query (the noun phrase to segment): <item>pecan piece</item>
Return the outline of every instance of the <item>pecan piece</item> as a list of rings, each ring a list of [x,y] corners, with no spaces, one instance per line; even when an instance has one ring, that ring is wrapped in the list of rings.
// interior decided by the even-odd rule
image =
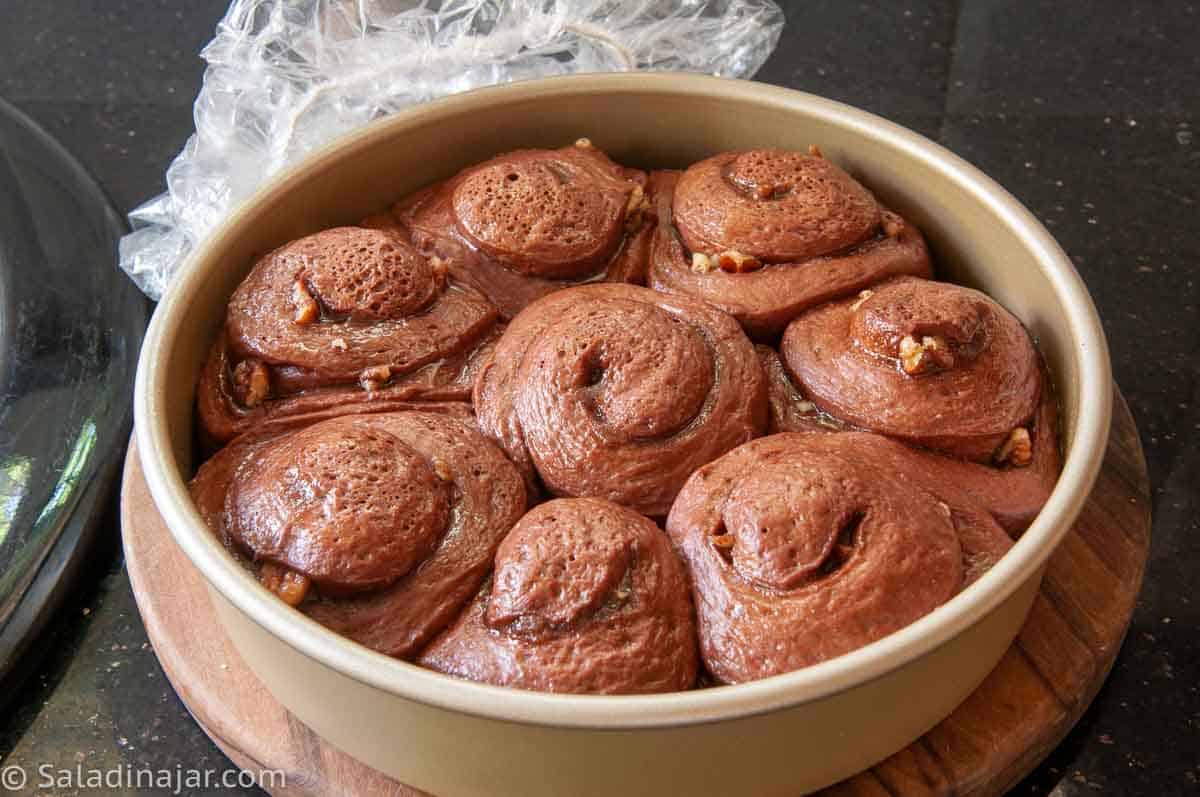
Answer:
[[[696,273],[705,274],[710,273],[718,267],[716,263],[707,255],[696,252],[692,256],[691,270]]]
[[[625,210],[625,228],[627,232],[632,232],[641,225],[645,212],[650,208],[650,203],[642,186],[635,184],[630,194]]]
[[[298,606],[306,597],[311,585],[311,580],[305,575],[273,562],[264,562],[259,572],[259,580],[265,587],[290,606]]]
[[[270,394],[270,381],[268,369],[261,361],[254,359],[247,359],[237,363],[233,371],[233,386],[236,398],[245,408],[254,408],[263,402]]]
[[[368,368],[363,370],[360,375],[359,380],[361,387],[368,392],[376,391],[383,387],[391,378],[391,370],[390,366],[382,365]]]
[[[899,352],[902,368],[909,376],[954,367],[954,356],[945,339],[939,336],[923,336],[919,342],[912,335],[906,335],[899,343]]]
[[[875,293],[871,289],[862,290],[858,295],[858,299],[851,305],[850,310],[853,312],[857,312],[862,305]]]
[[[428,258],[434,279],[439,288],[444,288],[447,280],[449,269],[449,265],[446,260],[436,255],[433,255]]]
[[[718,266],[725,272],[738,274],[747,273],[760,269],[763,264],[758,258],[732,250],[720,253],[717,257]]]
[[[449,482],[453,481],[454,475],[453,471],[445,461],[439,458],[433,459],[433,469],[436,476],[443,482]]]
[[[1025,467],[1031,463],[1033,454],[1031,437],[1029,431],[1026,427],[1016,427],[997,450],[994,459],[998,465],[1011,465],[1015,467]]]
[[[735,542],[735,536],[731,532],[713,536],[713,543],[719,548],[725,549],[732,548]]]
[[[293,285],[292,298],[295,309],[294,323],[305,325],[312,324],[320,318],[320,307],[309,291],[303,280],[297,279]]]

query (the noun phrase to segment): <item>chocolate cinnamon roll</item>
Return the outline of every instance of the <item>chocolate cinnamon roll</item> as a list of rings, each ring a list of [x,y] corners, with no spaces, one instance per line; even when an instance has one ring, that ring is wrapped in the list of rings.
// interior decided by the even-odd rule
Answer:
[[[497,547],[527,506],[522,477],[497,447],[461,420],[433,413],[407,412],[340,416],[284,434],[243,435],[202,465],[190,486],[197,509],[230,550],[243,559],[269,589],[323,625],[382,653],[406,659],[452,620],[484,581]]]
[[[946,456],[926,458],[926,468],[951,479],[976,496],[1006,528],[1015,533],[1025,528],[1048,498],[1060,471],[1054,396],[1036,348],[1020,322],[987,295],[958,285],[899,277],[848,298],[809,311],[790,323],[779,347],[789,376],[803,398],[822,414],[849,427],[881,433]]]
[[[929,277],[932,271],[923,235],[903,218],[881,206],[869,191],[813,148],[809,154],[777,150],[728,151],[695,164],[683,172],[656,172],[651,180],[658,224],[650,250],[649,286],[699,297],[731,313],[755,339],[772,339],[801,311],[831,299],[851,294],[886,277],[901,274]]]
[[[442,264],[424,257],[400,237],[389,231],[347,227],[326,230],[294,241],[261,258],[230,299],[223,329],[211,350],[197,389],[198,411],[204,431],[212,442],[223,443],[248,430],[327,417],[342,411],[384,411],[408,408],[413,401],[465,401],[469,396],[476,369],[500,331],[498,311],[482,294],[447,274]]]
[[[988,514],[956,487],[929,479],[909,448],[877,435],[849,432],[844,434],[777,434],[747,443],[697,471],[682,489],[665,525],[691,573],[703,662],[718,682],[738,683],[799,669],[850,652],[908,625],[944,603],[988,570],[1012,545],[1007,536]]]
[[[499,443],[524,474],[532,491],[540,484],[555,496],[591,496],[605,498],[651,516],[665,516],[679,488],[694,469],[763,432],[767,421],[766,383],[752,346],[734,319],[700,300],[627,285],[605,284],[569,288],[537,300],[514,318],[479,375],[473,395],[480,429]]]
[[[507,153],[466,169],[445,182],[423,190],[397,204],[388,215],[365,220],[366,225],[400,225],[422,252],[440,258],[453,276],[479,288],[509,319],[540,296],[573,284],[596,281],[643,283],[652,225],[648,222],[645,172],[620,167],[584,138],[575,145],[556,150],[523,150]]]
[[[454,624],[421,653],[418,664],[471,680],[542,691],[611,694],[664,692],[688,689],[695,681],[698,667],[694,621],[685,573],[665,534],[651,520],[609,501],[585,498],[552,500],[533,509],[518,522],[496,553],[494,575]]]

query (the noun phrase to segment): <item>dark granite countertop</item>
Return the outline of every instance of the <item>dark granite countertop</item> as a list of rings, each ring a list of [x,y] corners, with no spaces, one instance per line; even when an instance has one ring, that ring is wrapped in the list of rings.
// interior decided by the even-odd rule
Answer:
[[[879,3],[812,0],[785,4],[789,22],[778,50],[757,78],[851,102],[933,137],[995,177],[1042,218],[1074,260],[1098,304],[1111,345],[1115,373],[1139,424],[1154,486],[1154,531],[1147,579],[1124,647],[1106,686],[1066,742],[1013,793],[1023,795],[1200,794],[1200,599],[1189,590],[1200,567],[1200,445],[1200,135],[1200,4],[1008,0],[956,0]],[[198,2],[59,0],[42,4],[5,2],[0,13],[0,94],[28,113],[81,159],[123,211],[162,190],[164,170],[191,132],[191,107],[204,66],[196,55],[225,9],[225,0]],[[106,523],[106,547],[93,557],[89,576],[39,643],[46,656],[0,716],[0,754],[8,765],[226,769],[225,759],[193,722],[168,685],[146,640],[123,568],[114,513]]]

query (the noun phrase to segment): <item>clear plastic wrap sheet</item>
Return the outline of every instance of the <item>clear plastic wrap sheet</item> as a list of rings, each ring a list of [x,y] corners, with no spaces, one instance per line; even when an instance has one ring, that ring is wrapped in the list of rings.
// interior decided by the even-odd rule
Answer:
[[[544,76],[600,71],[677,70],[750,78],[776,47],[784,17],[772,0],[255,0],[235,0],[202,55],[208,64],[194,110],[196,131],[166,172],[167,190],[130,213],[133,231],[120,242],[120,266],[149,297],[159,299],[192,247],[268,177],[330,139],[407,106],[478,87]]]

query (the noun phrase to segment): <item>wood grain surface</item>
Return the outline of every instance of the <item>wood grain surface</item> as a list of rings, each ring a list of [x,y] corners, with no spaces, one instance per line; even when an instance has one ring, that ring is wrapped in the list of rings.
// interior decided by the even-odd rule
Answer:
[[[1062,739],[1089,705],[1112,666],[1130,620],[1146,562],[1150,530],[1150,501],[1148,477],[1135,425],[1123,398],[1117,392],[1108,452],[1097,483],[1076,525],[1051,560],[1039,594],[1023,630],[994,671],[953,714],[916,742],[871,769],[821,792],[831,796],[932,797],[936,795],[999,796],[1032,770]],[[238,766],[255,773],[278,769],[286,773],[286,787],[263,783],[272,795],[388,795],[418,797],[417,793],[331,747],[284,709],[251,673],[218,624],[203,579],[177,547],[150,499],[135,448],[131,446],[122,487],[121,515],[126,563],[143,621],[166,676],[201,727]]]

